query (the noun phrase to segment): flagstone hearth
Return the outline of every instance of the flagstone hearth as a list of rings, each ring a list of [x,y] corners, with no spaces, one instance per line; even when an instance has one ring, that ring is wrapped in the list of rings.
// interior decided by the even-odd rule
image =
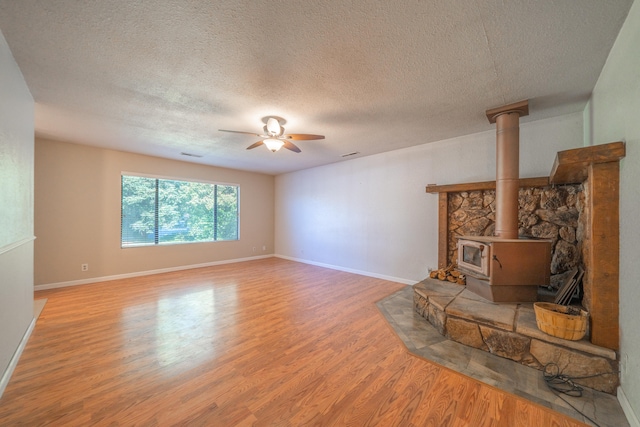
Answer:
[[[583,390],[581,396],[556,394],[543,379],[542,372],[510,360],[449,339],[437,332],[434,326],[416,312],[413,302],[414,296],[413,286],[408,286],[376,303],[380,312],[410,353],[474,379],[572,417],[589,425],[594,425],[594,421],[602,427],[630,427],[616,396],[589,388]]]
[[[575,378],[575,383],[597,390],[615,394],[619,381],[617,373],[618,365],[615,351],[592,344],[586,339],[575,341],[566,340],[550,336],[537,328],[532,303],[492,303],[467,290],[465,286],[427,278],[414,286],[414,310],[431,323],[440,334],[452,340],[517,362],[523,365],[540,370],[550,363],[556,363],[563,373]]]

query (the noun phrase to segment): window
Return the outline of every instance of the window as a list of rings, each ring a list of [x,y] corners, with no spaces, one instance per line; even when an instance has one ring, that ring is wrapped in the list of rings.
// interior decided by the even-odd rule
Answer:
[[[178,243],[222,241],[227,240],[238,240],[239,232],[239,186],[154,178],[139,176],[122,175],[121,210],[121,246],[126,247]]]

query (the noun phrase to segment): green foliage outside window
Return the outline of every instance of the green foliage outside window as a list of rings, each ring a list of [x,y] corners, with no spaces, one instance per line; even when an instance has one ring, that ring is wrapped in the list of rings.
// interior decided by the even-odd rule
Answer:
[[[188,242],[200,242],[230,240],[238,240],[239,186],[174,180],[122,175],[121,247]]]

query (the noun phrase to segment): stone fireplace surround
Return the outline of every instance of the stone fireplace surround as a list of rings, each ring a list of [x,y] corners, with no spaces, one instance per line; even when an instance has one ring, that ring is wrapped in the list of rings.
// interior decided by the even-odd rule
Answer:
[[[550,361],[559,361],[579,375],[596,362],[599,372],[609,373],[586,386],[614,394],[617,383],[617,354],[619,339],[618,306],[619,243],[619,160],[625,156],[625,143],[617,142],[558,152],[550,177],[520,179],[519,208],[518,220],[520,236],[553,238],[551,271],[555,288],[561,285],[563,275],[577,265],[584,265],[585,273],[583,281],[584,294],[582,304],[590,312],[589,339],[573,342],[548,336],[536,328],[532,307],[525,304],[510,304],[506,307],[484,300],[458,285],[446,284],[440,286],[427,279],[414,286],[414,310],[435,326],[441,334],[457,341],[539,369]],[[446,185],[427,185],[426,192],[439,194],[438,268],[444,268],[454,260],[456,235],[491,235],[494,216],[491,206],[495,182]]]
[[[556,287],[562,280],[563,269],[582,263],[585,270],[583,281],[584,298],[581,303],[590,314],[590,339],[593,344],[615,350],[619,348],[618,293],[619,263],[619,162],[625,155],[625,146],[623,142],[604,144],[558,152],[549,177],[520,179],[520,208],[518,217],[521,226],[532,221],[538,221],[528,232],[535,238],[557,229],[552,255],[552,274]],[[458,200],[456,194],[466,193],[469,200],[473,194],[474,203],[486,203],[484,191],[495,190],[495,181],[447,185],[428,185],[425,192],[438,194],[438,268],[445,268],[450,262],[453,248],[451,242],[455,240],[455,233],[450,232],[450,224],[455,224],[456,218],[452,218],[449,196],[453,194],[452,201]],[[556,199],[555,192],[566,193],[564,205],[549,210],[549,199]],[[491,211],[475,222],[486,222],[483,233],[491,233]],[[540,196],[541,207],[531,209],[528,196],[535,196],[537,192]],[[567,246],[572,239],[575,250]],[[521,227],[519,232],[526,234],[526,227]],[[462,228],[459,233],[468,231]]]

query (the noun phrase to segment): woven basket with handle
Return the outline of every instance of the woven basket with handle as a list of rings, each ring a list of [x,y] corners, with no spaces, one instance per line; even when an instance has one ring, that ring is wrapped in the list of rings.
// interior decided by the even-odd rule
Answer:
[[[585,310],[551,303],[541,302],[535,302],[534,308],[537,326],[542,331],[552,336],[569,340],[579,340],[583,338],[586,332],[587,326],[588,314]]]

